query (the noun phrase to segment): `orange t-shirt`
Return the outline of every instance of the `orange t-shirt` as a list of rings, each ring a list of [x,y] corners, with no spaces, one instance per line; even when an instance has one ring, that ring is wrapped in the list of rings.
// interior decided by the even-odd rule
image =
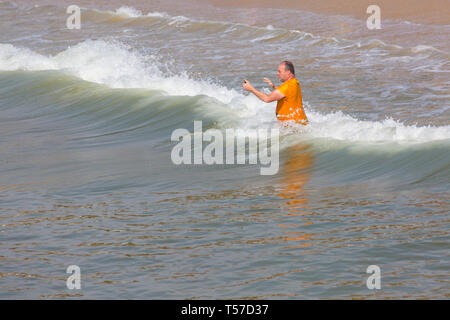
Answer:
[[[293,120],[300,123],[306,125],[308,121],[302,105],[302,98],[300,85],[297,79],[293,78],[284,82],[281,86],[277,88],[285,97],[281,99],[277,102],[276,115],[279,120]]]

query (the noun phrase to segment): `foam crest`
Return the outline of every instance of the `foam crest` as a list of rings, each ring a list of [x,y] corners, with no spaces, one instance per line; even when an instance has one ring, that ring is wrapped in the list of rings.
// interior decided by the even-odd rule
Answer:
[[[123,6],[117,9],[116,9],[114,13],[125,17],[135,18],[143,16],[141,11],[136,9],[133,7],[125,6]]]
[[[446,54],[446,53],[440,50],[433,47],[434,46],[422,45],[417,45],[419,46],[412,47],[411,50],[413,53],[417,53],[429,51],[434,52]]]
[[[0,44],[0,70],[6,71],[23,70],[35,71],[36,70],[52,70],[58,68],[52,59],[39,54],[32,51],[26,48],[18,48],[10,44]]]
[[[108,11],[108,13],[121,16],[121,17],[126,18],[132,18],[151,17],[170,18],[170,17],[167,13],[163,12],[150,12],[144,15],[141,10],[139,10],[133,7],[127,6],[123,6],[113,11]]]
[[[307,112],[310,122],[306,131],[308,135],[314,138],[328,138],[356,142],[394,142],[417,143],[450,139],[450,126],[426,126],[406,125],[400,122],[390,118],[380,121],[375,121],[359,120],[341,112],[323,114],[309,110]]]
[[[9,44],[0,44],[0,70],[60,70],[84,80],[106,85],[113,88],[145,88],[163,91],[171,95],[186,95],[190,96],[207,95],[227,104],[240,94],[233,90],[207,80],[193,80],[186,73],[176,74],[162,72],[158,65],[157,57],[134,51],[128,46],[116,41],[88,40],[71,47],[55,56],[44,56],[25,48],[17,48]]]

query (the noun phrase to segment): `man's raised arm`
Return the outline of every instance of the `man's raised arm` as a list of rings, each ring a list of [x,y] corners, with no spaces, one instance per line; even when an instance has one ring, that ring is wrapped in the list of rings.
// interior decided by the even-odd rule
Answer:
[[[253,87],[249,81],[245,80],[244,79],[243,89],[252,93],[256,96],[261,100],[267,103],[280,100],[280,99],[284,98],[284,95],[279,91],[275,89],[272,93],[268,94],[262,92],[257,90]]]

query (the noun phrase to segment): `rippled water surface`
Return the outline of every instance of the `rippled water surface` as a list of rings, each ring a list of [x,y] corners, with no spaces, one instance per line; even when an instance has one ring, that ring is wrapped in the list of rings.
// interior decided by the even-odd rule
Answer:
[[[448,248],[449,234],[450,129],[448,25],[422,25],[396,20],[383,21],[384,34],[369,33],[362,22],[353,18],[274,9],[223,9],[192,2],[133,2],[129,5],[113,2],[80,2],[82,19],[79,31],[66,29],[67,6],[65,2],[0,1],[0,105],[0,297],[7,299],[77,298],[98,299],[231,299],[353,299],[440,299],[450,297]],[[171,159],[173,130],[184,128],[193,133],[195,120],[202,121],[203,129],[238,130],[244,135],[257,129],[279,129],[279,171],[273,175],[260,175],[261,164],[175,165]],[[261,78],[276,80],[277,63],[286,59],[294,61],[310,125],[281,127],[274,117],[275,104],[265,104],[242,90],[242,79],[249,79],[258,89],[267,91]],[[81,270],[81,290],[69,290],[66,285],[68,265],[78,265]],[[381,267],[381,290],[369,290],[366,285],[368,265]]]

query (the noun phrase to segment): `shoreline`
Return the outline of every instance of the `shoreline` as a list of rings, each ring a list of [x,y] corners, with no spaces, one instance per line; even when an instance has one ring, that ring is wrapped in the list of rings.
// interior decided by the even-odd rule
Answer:
[[[419,0],[398,0],[394,1],[384,0],[335,0],[331,1],[321,0],[301,0],[303,1],[283,0],[274,1],[268,0],[248,0],[244,2],[237,0],[199,0],[200,2],[205,1],[210,4],[217,7],[226,7],[247,8],[251,7],[260,8],[289,9],[301,10],[324,14],[337,15],[347,15],[357,19],[366,20],[370,16],[366,12],[368,6],[375,4],[379,6],[381,11],[381,19],[409,21],[414,23],[443,25],[450,24],[450,15],[445,14],[448,3],[446,0],[431,0],[427,1]]]

